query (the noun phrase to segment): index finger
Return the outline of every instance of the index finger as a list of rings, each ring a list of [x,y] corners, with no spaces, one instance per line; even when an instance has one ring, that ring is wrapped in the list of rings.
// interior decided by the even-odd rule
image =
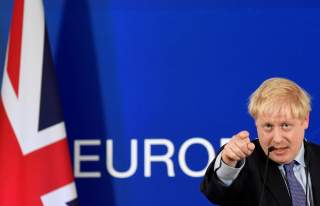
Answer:
[[[249,132],[245,130],[240,132],[235,136],[238,138],[242,140],[244,140],[248,138],[249,140]]]

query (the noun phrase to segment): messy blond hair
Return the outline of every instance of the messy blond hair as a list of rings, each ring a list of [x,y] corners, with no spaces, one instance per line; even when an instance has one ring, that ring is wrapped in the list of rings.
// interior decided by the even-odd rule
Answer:
[[[251,116],[256,119],[258,115],[263,114],[273,114],[278,113],[283,114],[287,114],[287,110],[289,109],[294,118],[305,119],[308,114],[311,110],[311,103],[310,96],[307,92],[294,82],[288,79],[282,78],[271,78],[264,81],[251,95],[249,99],[248,110]]]

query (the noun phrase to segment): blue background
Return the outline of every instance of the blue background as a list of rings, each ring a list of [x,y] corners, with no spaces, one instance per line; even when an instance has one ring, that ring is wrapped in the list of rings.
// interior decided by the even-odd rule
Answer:
[[[45,0],[46,21],[54,60],[57,71],[62,104],[72,155],[74,140],[87,139],[100,139],[102,144],[83,151],[87,154],[100,154],[100,162],[85,163],[83,170],[96,170],[101,172],[102,178],[76,178],[79,199],[82,206],[114,206],[211,205],[199,191],[200,178],[188,177],[179,167],[177,153],[182,143],[193,137],[200,137],[208,139],[218,152],[221,137],[228,137],[244,129],[250,131],[252,139],[256,137],[254,122],[247,113],[247,101],[249,96],[262,81],[269,77],[280,76],[294,80],[311,94],[313,103],[310,126],[306,135],[309,140],[317,142],[320,134],[319,120],[320,72],[320,3],[294,0],[281,2],[275,1],[167,0],[104,0],[91,1],[81,0]],[[152,138],[169,139],[174,143],[175,149],[174,159],[175,177],[168,177],[166,167],[160,163],[152,165],[152,176],[148,178],[144,177],[143,140]],[[105,139],[112,139],[114,144],[115,169],[124,170],[128,168],[130,161],[130,140],[134,138],[138,139],[138,169],[133,176],[123,179],[113,178],[108,174],[105,164]],[[0,0],[0,67],[2,71],[11,16],[12,1]],[[207,163],[207,154],[203,147],[195,145],[188,150],[186,157],[189,167],[195,170],[201,170]],[[166,151],[159,148],[154,153],[162,154]]]

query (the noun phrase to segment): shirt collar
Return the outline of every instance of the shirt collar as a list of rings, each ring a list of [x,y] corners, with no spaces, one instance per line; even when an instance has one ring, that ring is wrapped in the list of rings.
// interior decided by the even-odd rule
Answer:
[[[304,155],[305,151],[304,144],[303,142],[298,153],[294,160],[298,162],[298,163],[304,167],[305,167]]]

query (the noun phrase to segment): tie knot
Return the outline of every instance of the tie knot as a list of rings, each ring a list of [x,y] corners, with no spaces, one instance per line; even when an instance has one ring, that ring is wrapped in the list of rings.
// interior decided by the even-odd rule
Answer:
[[[287,164],[284,164],[284,168],[287,174],[288,173],[293,173],[293,169],[294,167],[297,163],[295,160]]]

